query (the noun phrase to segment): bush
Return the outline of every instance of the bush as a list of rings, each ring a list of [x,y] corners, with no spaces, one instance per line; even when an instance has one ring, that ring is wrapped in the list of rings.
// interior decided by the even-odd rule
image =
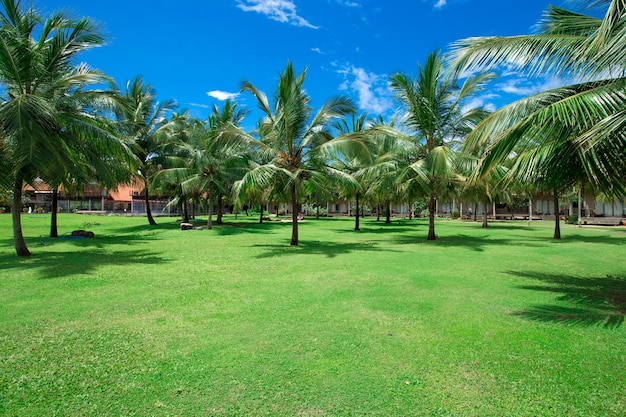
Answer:
[[[458,211],[453,211],[451,214],[451,215],[453,219],[457,219],[460,218],[460,212]]]
[[[566,224],[577,224],[578,222],[578,216],[576,215],[568,215],[565,220]]]

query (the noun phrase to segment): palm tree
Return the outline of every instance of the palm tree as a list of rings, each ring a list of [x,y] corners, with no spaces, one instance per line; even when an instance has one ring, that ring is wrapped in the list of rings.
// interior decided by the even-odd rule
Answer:
[[[167,113],[175,109],[176,105],[175,101],[169,100],[158,102],[156,90],[150,84],[146,85],[141,77],[137,77],[133,80],[126,83],[126,92],[118,99],[117,116],[121,130],[134,154],[139,161],[139,166],[135,173],[138,178],[143,182],[143,194],[145,199],[147,219],[150,225],[157,225],[152,215],[150,204],[150,187],[154,177],[163,166],[164,162],[163,146],[168,143],[162,139],[167,139],[167,135],[162,135],[163,129],[168,123]]]
[[[555,75],[567,80],[581,80],[576,83],[536,94],[505,106],[488,117],[468,136],[468,140],[474,147],[490,142],[482,161],[480,173],[484,174],[507,158],[527,151],[541,158],[559,158],[561,148],[574,150],[580,159],[579,169],[593,187],[612,196],[626,195],[626,183],[624,174],[626,138],[623,131],[626,124],[626,101],[625,52],[623,41],[626,31],[626,6],[623,0],[584,1],[579,3],[604,8],[604,18],[597,18],[553,6],[548,9],[537,34],[511,37],[488,37],[465,39],[454,44],[451,59],[458,72],[502,68],[522,71],[529,75]],[[516,169],[526,169],[531,165],[521,163]],[[543,149],[533,151],[527,144]]]
[[[271,105],[265,94],[248,81],[243,83],[242,90],[253,93],[265,117],[259,124],[259,139],[255,145],[272,160],[268,163],[262,164],[248,172],[237,185],[238,193],[250,188],[265,188],[273,183],[286,185],[292,207],[292,234],[290,244],[294,246],[298,245],[298,208],[304,183],[311,182],[317,187],[322,187],[334,178],[350,182],[354,182],[349,175],[326,164],[321,156],[325,152],[342,147],[355,145],[359,142],[345,138],[333,138],[329,128],[329,120],[354,112],[352,104],[349,99],[342,97],[332,98],[314,115],[310,105],[310,99],[304,90],[303,85],[306,75],[306,68],[299,76],[295,73],[292,65],[290,61],[280,77],[274,101]],[[240,131],[239,134],[248,138],[254,144],[254,138],[250,135]]]
[[[81,104],[79,112],[67,111],[68,108],[76,109],[70,102],[74,100],[86,100],[90,94],[92,104],[99,93],[83,91],[87,87],[109,81],[101,73],[82,65],[75,65],[74,61],[78,53],[102,44],[103,38],[89,19],[74,20],[62,13],[57,13],[44,20],[32,7],[22,7],[20,0],[0,0],[0,83],[5,96],[0,104],[0,119],[3,155],[7,162],[13,197],[12,212],[14,242],[18,257],[31,255],[23,238],[21,223],[22,188],[24,183],[32,182],[37,176],[44,176],[54,171],[70,172],[70,167],[82,162],[81,145],[97,131],[100,138],[112,139],[101,150],[112,146],[115,137],[105,130],[100,130],[96,118],[90,117],[90,109]]]
[[[355,222],[354,231],[360,231],[360,198],[363,192],[363,185],[358,178],[364,169],[372,165],[373,161],[372,152],[363,152],[359,150],[359,154],[349,154],[333,155],[333,166],[349,174],[357,180],[357,184],[353,186],[342,187],[342,192],[346,198],[354,197],[355,201]],[[364,113],[359,115],[352,114],[349,120],[345,118],[335,120],[331,125],[337,136],[348,136],[365,138],[367,135],[367,114]]]
[[[415,148],[420,148],[421,156],[408,166],[403,176],[408,181],[417,181],[428,196],[429,223],[428,240],[436,240],[434,221],[437,198],[455,177],[455,151],[448,145],[451,140],[459,138],[468,122],[474,120],[482,115],[482,109],[472,109],[467,111],[462,107],[466,99],[477,92],[490,77],[487,73],[467,78],[461,87],[457,86],[455,79],[445,72],[440,54],[436,51],[429,54],[424,66],[419,66],[417,79],[413,79],[403,74],[395,74],[391,80],[391,85],[406,111],[406,128],[414,135],[411,139]]]

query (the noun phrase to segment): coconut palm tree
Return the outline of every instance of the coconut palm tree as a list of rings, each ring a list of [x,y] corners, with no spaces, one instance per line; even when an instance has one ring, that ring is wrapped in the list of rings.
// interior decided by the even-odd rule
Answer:
[[[360,174],[366,168],[372,165],[374,161],[372,157],[371,148],[368,152],[362,152],[360,149],[357,155],[349,154],[333,155],[332,164],[339,169],[349,174],[357,180],[357,184],[354,186],[342,187],[342,192],[346,198],[354,197],[355,201],[355,222],[354,231],[360,231],[360,199],[363,193],[363,183],[359,180]],[[366,138],[368,126],[367,114],[364,113],[359,115],[353,114],[348,118],[336,119],[331,125],[334,131],[337,136],[348,136]]]
[[[242,84],[242,91],[253,93],[265,117],[259,124],[259,139],[256,146],[271,159],[269,163],[262,164],[248,172],[238,184],[236,189],[239,193],[250,188],[264,188],[273,183],[286,185],[292,208],[292,234],[290,244],[294,246],[298,245],[298,208],[303,192],[303,185],[308,182],[312,183],[317,187],[322,187],[336,180],[355,182],[349,175],[328,165],[323,157],[324,152],[337,151],[341,148],[350,147],[365,149],[364,145],[358,141],[343,137],[333,138],[329,125],[330,120],[354,112],[354,108],[349,99],[342,97],[333,98],[327,101],[315,115],[310,105],[310,99],[303,87],[307,69],[297,76],[292,65],[289,61],[285,70],[280,76],[274,102],[270,104],[266,95],[251,83],[247,81]],[[240,131],[239,135],[246,136],[252,144],[255,137]]]
[[[462,136],[468,123],[482,116],[483,110],[478,108],[467,110],[463,108],[465,100],[478,92],[491,77],[487,74],[481,74],[467,78],[460,87],[443,66],[443,61],[438,51],[430,52],[424,65],[418,68],[418,75],[415,80],[404,74],[392,75],[391,85],[406,111],[406,128],[413,136],[399,135],[413,143],[413,147],[420,150],[421,156],[414,162],[409,165],[402,176],[407,181],[418,182],[428,197],[429,223],[428,240],[436,240],[434,221],[437,197],[443,193],[455,176],[455,151],[449,146],[450,142]]]
[[[82,64],[75,64],[75,58],[79,53],[102,44],[103,38],[89,19],[75,20],[62,13],[53,14],[46,19],[30,6],[25,8],[19,0],[0,0],[0,82],[4,96],[0,104],[0,121],[3,144],[2,149],[8,165],[8,176],[12,183],[12,216],[15,248],[19,257],[31,255],[22,235],[21,221],[22,186],[40,176],[44,177],[54,172],[70,172],[75,166],[90,158],[82,154],[86,141],[94,140],[88,149],[101,151],[103,155],[114,148],[118,151],[123,148],[108,129],[99,124],[101,120],[92,115],[93,106],[102,96],[100,92],[86,89],[109,81],[104,75]]]
[[[623,47],[626,34],[626,5],[623,0],[583,1],[579,4],[601,8],[605,17],[598,18],[552,6],[546,12],[537,34],[507,37],[486,37],[465,39],[454,43],[450,59],[459,72],[503,68],[520,71],[529,76],[555,75],[567,80],[572,80],[572,84],[533,95],[505,106],[488,117],[468,136],[468,142],[476,147],[490,142],[482,161],[480,174],[484,174],[507,158],[526,152],[542,158],[558,158],[560,149],[574,149],[580,160],[579,169],[593,187],[610,195],[618,196],[626,194],[624,168],[626,160],[625,154],[626,98],[626,51]],[[541,151],[527,148],[528,144],[543,147]],[[517,169],[527,169],[529,164],[518,164]]]
[[[164,165],[164,159],[168,156],[163,153],[163,147],[167,145],[167,135],[163,131],[168,123],[167,114],[176,108],[176,103],[172,99],[161,102],[157,101],[157,92],[150,84],[146,84],[141,77],[137,77],[127,82],[125,93],[119,97],[116,112],[121,131],[139,162],[135,175],[143,182],[143,194],[145,199],[147,219],[150,225],[156,225],[150,206],[150,187],[154,177]]]

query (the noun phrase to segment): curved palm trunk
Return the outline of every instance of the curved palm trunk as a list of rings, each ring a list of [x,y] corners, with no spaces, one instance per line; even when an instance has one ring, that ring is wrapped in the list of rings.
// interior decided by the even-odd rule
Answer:
[[[32,255],[31,254],[27,247],[22,233],[21,220],[22,198],[23,177],[20,172],[18,172],[15,179],[13,192],[12,213],[14,243],[17,255],[23,257]]]
[[[213,221],[212,223],[213,207],[213,199],[212,192],[209,187],[207,203],[208,208],[207,229],[210,230],[212,229]]]
[[[559,198],[558,191],[555,187],[553,190],[554,209],[555,213],[555,226],[553,239],[561,239],[560,226],[559,204]]]
[[[292,215],[292,235],[290,245],[293,246],[298,246],[298,224],[297,201],[296,186],[294,183],[291,188]]]
[[[359,207],[359,194],[357,191],[356,196],[356,201],[355,220],[355,231],[360,231],[360,227],[359,218],[360,214]]]
[[[149,194],[149,189],[147,185],[144,190],[144,194],[146,207],[146,214],[150,225],[155,225],[157,224],[154,219],[151,212]]]
[[[54,187],[52,191],[51,214],[51,219],[50,238],[54,238],[58,237],[58,224],[57,220],[58,206],[58,188]]]
[[[489,202],[488,199],[485,199],[484,204],[484,210],[483,217],[482,228],[488,228],[487,214],[488,210],[488,206]]]
[[[436,240],[435,227],[435,222],[436,200],[435,196],[431,193],[429,200],[429,228],[428,233],[427,240]]]

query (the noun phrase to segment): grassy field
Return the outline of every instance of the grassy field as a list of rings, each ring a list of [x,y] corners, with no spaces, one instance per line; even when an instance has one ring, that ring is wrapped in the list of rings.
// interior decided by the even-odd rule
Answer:
[[[495,223],[483,230],[478,223],[440,220],[437,224],[438,242],[426,242],[426,221],[394,219],[389,225],[366,218],[360,233],[352,231],[353,219],[308,220],[300,224],[301,246],[288,247],[291,224],[277,221],[260,225],[254,219],[226,217],[227,224],[210,231],[179,231],[176,219],[160,218],[158,227],[149,227],[145,218],[97,217],[66,214],[59,217],[61,239],[48,239],[49,215],[23,215],[24,234],[34,256],[18,260],[12,245],[10,215],[0,215],[0,416],[570,416],[626,416],[626,332],[623,322],[626,311],[626,236],[623,229],[583,229],[564,227],[562,241],[553,241],[551,223]],[[94,239],[66,239],[71,229],[85,228],[97,234]]]

